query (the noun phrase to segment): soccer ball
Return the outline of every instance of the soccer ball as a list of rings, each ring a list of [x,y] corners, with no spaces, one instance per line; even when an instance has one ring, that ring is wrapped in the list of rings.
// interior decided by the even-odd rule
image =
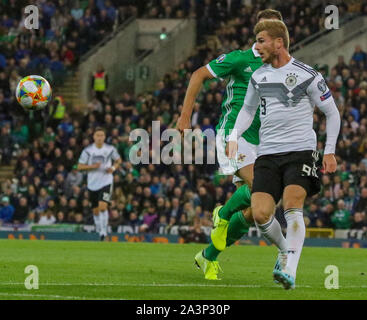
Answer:
[[[24,109],[29,110],[40,110],[47,106],[51,99],[52,94],[52,90],[50,85],[48,81],[42,77],[38,75],[31,75],[25,77],[21,79],[17,86],[16,91],[16,99]]]

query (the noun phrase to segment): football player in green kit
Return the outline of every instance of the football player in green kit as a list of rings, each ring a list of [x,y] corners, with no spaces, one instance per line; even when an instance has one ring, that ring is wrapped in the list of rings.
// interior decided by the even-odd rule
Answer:
[[[254,44],[251,49],[245,51],[237,50],[222,55],[195,71],[192,75],[186,93],[181,114],[176,126],[181,132],[191,127],[191,119],[194,103],[204,81],[209,79],[218,78],[227,80],[226,92],[221,106],[222,114],[216,128],[217,132],[216,139],[217,156],[221,172],[226,175],[234,175],[233,181],[236,185],[237,189],[224,206],[219,206],[214,209],[213,216],[214,227],[211,234],[212,241],[208,247],[196,254],[195,263],[204,273],[206,280],[219,280],[218,274],[221,270],[217,258],[221,251],[230,246],[246,234],[253,223],[250,206],[252,179],[253,181],[253,168],[256,157],[257,146],[259,142],[259,130],[260,126],[259,109],[249,129],[245,131],[238,143],[237,161],[231,160],[227,157],[226,139],[233,128],[238,114],[243,104],[249,81],[253,72],[263,64]],[[265,19],[274,19],[283,20],[280,11],[269,9],[258,12],[257,21]],[[286,264],[286,256],[279,255],[275,268],[279,268],[279,263]]]

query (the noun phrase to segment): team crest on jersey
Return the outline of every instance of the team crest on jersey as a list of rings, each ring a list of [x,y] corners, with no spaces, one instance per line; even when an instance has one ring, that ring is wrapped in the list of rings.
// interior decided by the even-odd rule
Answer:
[[[323,94],[326,91],[327,87],[326,83],[324,79],[323,79],[321,80],[317,83],[318,90],[319,89]]]
[[[221,55],[216,59],[216,63],[222,63],[224,60],[226,56],[227,55],[223,54]]]
[[[295,86],[297,82],[297,78],[298,76],[296,74],[292,73],[288,74],[287,73],[287,77],[285,81],[285,82],[287,86],[291,87]]]
[[[243,162],[245,159],[246,155],[241,153],[239,154],[238,155],[238,162]]]

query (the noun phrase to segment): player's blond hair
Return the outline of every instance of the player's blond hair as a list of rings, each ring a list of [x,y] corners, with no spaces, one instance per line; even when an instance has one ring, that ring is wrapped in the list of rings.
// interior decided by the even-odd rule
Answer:
[[[257,21],[259,21],[261,19],[277,19],[283,21],[282,15],[280,11],[272,9],[264,9],[266,10],[259,11],[257,15]]]
[[[264,20],[260,22],[257,23],[254,28],[254,34],[256,35],[261,32],[263,31],[267,31],[267,32],[272,39],[281,38],[282,38],[284,47],[288,50],[289,48],[289,35],[288,30],[286,26],[283,21],[271,19],[272,20]]]

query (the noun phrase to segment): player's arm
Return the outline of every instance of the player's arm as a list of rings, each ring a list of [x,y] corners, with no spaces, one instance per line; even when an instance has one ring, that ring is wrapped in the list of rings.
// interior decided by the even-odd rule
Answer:
[[[112,167],[106,169],[107,174],[108,173],[112,173],[119,168],[119,167],[122,162],[122,160],[116,148],[113,149],[112,158],[113,162],[114,160]]]
[[[315,79],[311,84],[308,91],[311,99],[320,110],[325,114],[326,118],[326,130],[327,136],[324,153],[323,162],[323,167],[326,173],[330,173],[335,172],[337,167],[337,163],[335,157],[335,150],[336,144],[340,129],[340,115],[334,100],[329,89],[320,73],[318,75]]]
[[[77,170],[82,171],[86,171],[98,169],[100,167],[101,163],[99,163],[89,164],[91,165],[79,163],[78,164]]]
[[[230,159],[234,159],[236,157],[237,147],[238,147],[237,142],[241,136],[251,125],[255,116],[260,100],[258,93],[255,89],[253,83],[253,78],[251,78],[248,87],[242,108],[238,114],[236,120],[234,127],[231,133],[227,138],[228,142],[227,155]]]
[[[199,93],[202,86],[203,82],[209,79],[218,78],[222,80],[229,75],[230,75],[236,66],[237,61],[237,53],[238,52],[234,51],[228,54],[221,54],[218,58],[211,61],[206,65],[201,67],[192,74],[185,96],[183,104],[183,108],[180,116],[175,127],[182,132],[185,129],[189,129],[191,126],[191,117],[194,106],[195,101]]]
[[[98,169],[101,165],[101,163],[88,164],[88,161],[90,156],[88,152],[84,150],[83,150],[78,162],[77,170],[82,171],[87,171],[94,170]]]
[[[205,80],[215,78],[210,72],[206,66],[202,66],[202,67],[198,69],[192,74],[185,96],[182,109],[181,114],[177,122],[176,126],[178,130],[182,131],[191,127],[191,117],[195,101],[201,89],[202,85]]]

